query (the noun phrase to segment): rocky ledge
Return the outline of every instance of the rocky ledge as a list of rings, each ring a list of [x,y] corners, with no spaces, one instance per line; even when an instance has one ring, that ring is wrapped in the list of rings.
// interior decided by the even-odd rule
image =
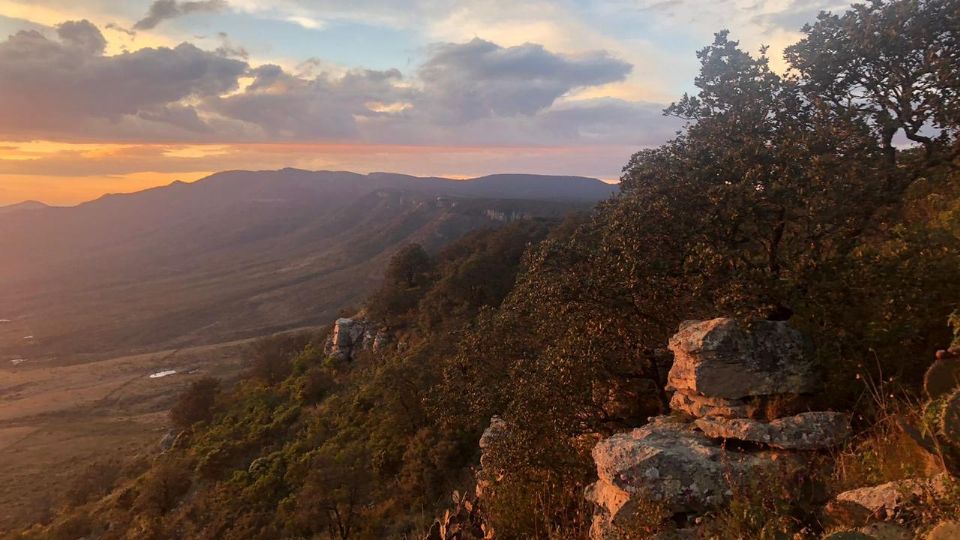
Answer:
[[[592,451],[599,480],[587,488],[585,495],[596,507],[591,534],[595,540],[622,538],[623,527],[642,518],[640,514],[654,504],[675,514],[698,514],[727,501],[737,486],[802,462],[802,452],[821,450],[842,444],[850,436],[849,415],[824,411],[798,411],[803,397],[819,389],[819,374],[804,336],[785,322],[773,321],[742,322],[727,318],[684,322],[669,344],[675,360],[668,376],[667,390],[675,391],[669,404],[677,414],[653,418],[646,426],[601,440]]]
[[[373,324],[366,320],[361,314],[351,318],[339,318],[335,323],[332,331],[325,344],[324,353],[328,356],[340,360],[352,360],[357,353],[364,350],[379,350],[384,346],[388,334],[382,329],[375,328]]]

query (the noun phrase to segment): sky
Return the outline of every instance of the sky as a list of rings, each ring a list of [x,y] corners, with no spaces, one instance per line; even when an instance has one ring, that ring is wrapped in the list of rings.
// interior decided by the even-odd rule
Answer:
[[[683,126],[662,114],[663,107],[690,91],[698,69],[696,51],[711,42],[715,31],[726,29],[749,51],[768,44],[773,68],[783,70],[782,49],[800,38],[800,28],[820,11],[843,9],[845,0],[207,0],[0,0],[0,205],[32,199],[65,206],[110,193],[134,191],[179,180],[192,181],[219,170],[293,167],[314,170],[384,171],[459,178],[510,172],[584,175],[614,181],[633,151],[663,143]]]

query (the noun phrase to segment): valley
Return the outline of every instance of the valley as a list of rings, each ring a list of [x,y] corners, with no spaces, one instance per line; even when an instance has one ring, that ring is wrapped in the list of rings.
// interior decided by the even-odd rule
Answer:
[[[221,173],[193,184],[180,183],[129,195],[108,196],[70,209],[23,203],[0,210],[0,247],[9,263],[0,267],[0,532],[46,521],[73,498],[74,488],[103,466],[113,474],[144,466],[170,425],[168,411],[182,390],[203,377],[216,377],[228,388],[250,364],[252,341],[283,331],[307,331],[329,324],[340,312],[354,310],[379,282],[392,254],[412,241],[433,252],[475,229],[495,228],[516,220],[556,220],[609,196],[615,188],[592,179],[509,175],[466,181],[284,169],[280,171]]]
[[[65,364],[172,348],[218,343],[330,322],[340,310],[356,306],[377,283],[388,259],[398,247],[414,241],[433,251],[476,228],[495,227],[515,218],[556,219],[571,211],[587,208],[612,194],[616,187],[587,178],[505,175],[462,181],[384,174],[363,175],[286,169],[278,171],[220,173],[193,184],[180,183],[129,195],[108,196],[74,208],[33,208],[0,214],[0,249],[10,263],[0,267],[0,318],[12,321],[0,325],[0,362],[39,359]]]
[[[249,364],[250,339],[217,345],[171,350],[68,365],[49,365],[42,362],[0,367],[0,479],[0,532],[27,523],[42,521],[63,504],[80,476],[97,463],[115,463],[117,467],[135,465],[156,449],[158,443],[169,428],[168,410],[178,394],[194,381],[209,376],[220,378],[228,386]],[[160,377],[150,376],[171,371],[176,372]]]

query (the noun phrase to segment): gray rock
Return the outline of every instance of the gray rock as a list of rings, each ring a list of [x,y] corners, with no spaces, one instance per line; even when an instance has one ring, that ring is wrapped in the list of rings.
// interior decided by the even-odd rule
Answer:
[[[946,474],[930,478],[907,479],[889,482],[878,485],[850,490],[839,494],[827,507],[828,515],[837,516],[838,514],[853,515],[856,519],[864,521],[893,519],[908,506],[920,500],[925,496],[940,497],[946,494],[949,490]]]
[[[586,489],[585,497],[599,507],[593,523],[592,536],[597,540],[614,537],[610,533],[633,521],[645,505],[660,505],[674,513],[702,511],[722,504],[731,494],[731,484],[764,471],[771,471],[782,463],[784,456],[774,451],[743,453],[724,450],[689,424],[676,422],[668,417],[658,417],[644,427],[610,437],[597,444],[592,452],[599,479]]]
[[[495,466],[491,458],[490,451],[493,445],[507,433],[509,429],[509,424],[498,416],[492,416],[488,427],[483,433],[479,441],[479,447],[481,451],[480,462],[480,469],[477,474],[476,497],[480,497],[502,479],[504,472]]]
[[[168,430],[161,439],[158,444],[159,449],[161,453],[167,452],[173,447],[179,432],[175,432],[174,430]]]
[[[755,412],[757,406],[749,404],[744,401],[687,394],[683,392],[677,391],[672,396],[669,404],[671,409],[687,414],[696,418],[709,417],[742,418],[750,418]]]
[[[340,318],[335,323],[332,333],[325,346],[325,354],[339,360],[351,360],[358,351],[372,347],[375,341],[375,336],[368,328],[368,323],[362,319]]]
[[[745,418],[702,418],[695,421],[696,426],[702,430],[706,436],[713,438],[730,439],[764,444],[771,447],[790,450],[814,450],[834,447],[843,443],[850,435],[850,415],[836,412],[809,412],[775,420],[768,423]]]
[[[681,325],[679,332],[670,339],[669,348],[676,357],[668,376],[668,388],[680,391],[688,395],[701,395],[720,398],[737,399],[752,396],[811,393],[818,389],[818,379],[808,342],[798,331],[781,321],[756,321],[748,325],[729,318],[719,318],[705,321],[688,321]]]

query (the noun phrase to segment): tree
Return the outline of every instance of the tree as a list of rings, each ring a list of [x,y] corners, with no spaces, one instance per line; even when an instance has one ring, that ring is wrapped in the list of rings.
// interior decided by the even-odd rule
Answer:
[[[181,429],[186,429],[198,422],[208,422],[213,418],[215,404],[220,391],[220,380],[210,377],[206,377],[192,383],[189,388],[180,395],[177,402],[170,411],[170,418],[174,425]]]
[[[950,161],[960,156],[960,148],[956,144],[960,116],[960,84],[957,67],[960,63],[960,39],[956,36],[960,23],[960,0],[871,0],[863,4],[856,4],[842,14],[821,13],[816,23],[804,27],[805,38],[785,51],[787,59],[800,74],[804,88],[840,114],[851,114],[864,117],[871,125],[890,163],[896,163],[895,135],[902,131],[906,138],[923,146],[929,159]]]
[[[291,374],[293,367],[293,358],[304,349],[310,340],[306,334],[282,334],[259,339],[253,344],[253,359],[249,376],[268,385],[276,385],[283,381]]]
[[[373,294],[367,303],[368,316],[389,326],[402,327],[410,323],[410,314],[435,278],[434,273],[434,266],[429,256],[419,244],[409,244],[398,251],[391,260],[386,270],[383,284],[379,290]]]

